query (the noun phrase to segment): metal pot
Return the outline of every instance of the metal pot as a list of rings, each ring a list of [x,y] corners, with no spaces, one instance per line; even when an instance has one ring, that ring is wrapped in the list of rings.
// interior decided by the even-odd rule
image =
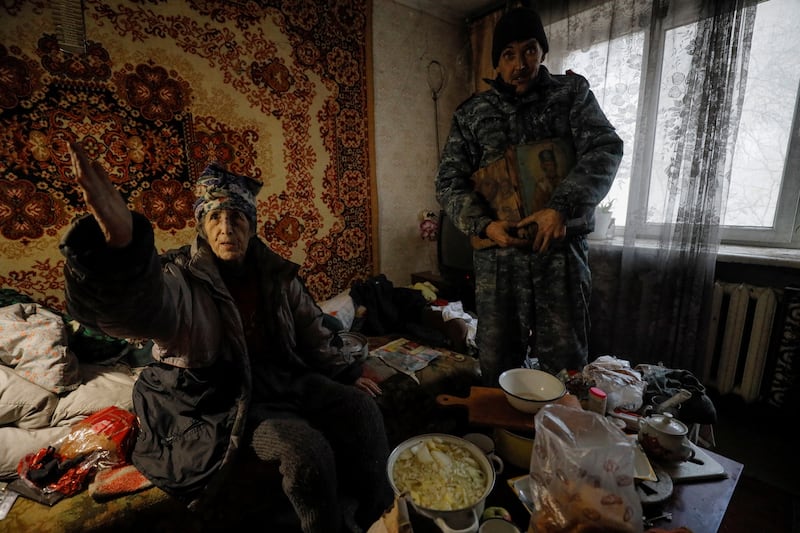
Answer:
[[[534,440],[532,431],[527,436],[504,428],[496,428],[494,434],[494,439],[496,443],[496,452],[507,462],[521,469],[529,470]]]
[[[390,454],[387,465],[387,472],[389,481],[395,493],[406,500],[417,513],[431,519],[445,533],[477,533],[479,521],[484,509],[486,498],[494,487],[496,476],[494,468],[486,456],[477,446],[463,438],[445,434],[431,433],[417,436],[408,439],[397,446]],[[425,508],[415,502],[409,494],[401,492],[398,488],[393,475],[395,464],[402,453],[411,448],[427,440],[438,439],[465,448],[474,458],[485,475],[486,483],[481,495],[477,501],[465,508],[453,510],[440,510]]]

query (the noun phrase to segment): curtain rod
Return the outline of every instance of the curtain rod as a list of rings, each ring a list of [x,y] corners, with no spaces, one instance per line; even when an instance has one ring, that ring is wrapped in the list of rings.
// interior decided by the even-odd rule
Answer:
[[[495,1],[481,8],[474,11],[468,15],[467,15],[466,19],[467,25],[475,21],[484,17],[489,14],[505,7],[507,3],[506,1]]]
[[[475,10],[466,17],[467,25],[494,12],[503,9],[507,9],[514,6],[520,6],[531,7],[531,0],[496,0],[479,9]]]

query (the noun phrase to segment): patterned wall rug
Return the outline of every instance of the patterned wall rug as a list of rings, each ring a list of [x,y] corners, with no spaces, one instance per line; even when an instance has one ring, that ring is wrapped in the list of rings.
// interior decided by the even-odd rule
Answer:
[[[82,13],[80,0],[10,0],[0,3],[0,181],[0,287],[12,288],[63,311],[63,262],[57,246],[72,219],[85,211],[82,199],[75,189],[66,143],[78,139],[107,170],[132,209],[145,213],[154,226],[160,251],[188,243],[195,234],[192,187],[199,173],[214,159],[236,173],[248,174],[265,183],[259,196],[259,235],[279,254],[301,264],[301,273],[317,300],[327,299],[373,273],[375,237],[368,93],[369,0],[309,0],[244,2],[140,0],[84,0]],[[72,10],[85,30],[85,52],[70,53],[63,50],[70,37],[60,9]]]

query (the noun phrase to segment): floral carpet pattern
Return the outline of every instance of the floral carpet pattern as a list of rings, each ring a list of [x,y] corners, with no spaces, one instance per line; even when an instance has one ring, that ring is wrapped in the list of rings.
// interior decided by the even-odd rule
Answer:
[[[259,234],[277,253],[300,264],[308,288],[318,301],[330,297],[373,274],[375,237],[368,93],[368,0],[223,2],[204,0],[169,2],[165,0],[84,0],[82,16],[85,32],[85,54],[62,51],[54,8],[46,0],[9,0],[0,4],[0,187],[0,286],[16,289],[55,309],[63,310],[63,263],[57,245],[73,218],[85,212],[82,197],[75,189],[67,145],[77,140],[102,164],[131,208],[147,215],[156,231],[156,243],[161,251],[188,243],[195,235],[193,184],[206,165],[214,160],[236,173],[247,174],[265,183],[258,198]]]

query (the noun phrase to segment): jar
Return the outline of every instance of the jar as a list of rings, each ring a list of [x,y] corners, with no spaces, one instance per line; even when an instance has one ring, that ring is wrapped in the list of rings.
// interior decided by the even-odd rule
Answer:
[[[597,387],[592,387],[589,389],[588,400],[588,409],[605,416],[607,404],[607,394],[601,389]]]

